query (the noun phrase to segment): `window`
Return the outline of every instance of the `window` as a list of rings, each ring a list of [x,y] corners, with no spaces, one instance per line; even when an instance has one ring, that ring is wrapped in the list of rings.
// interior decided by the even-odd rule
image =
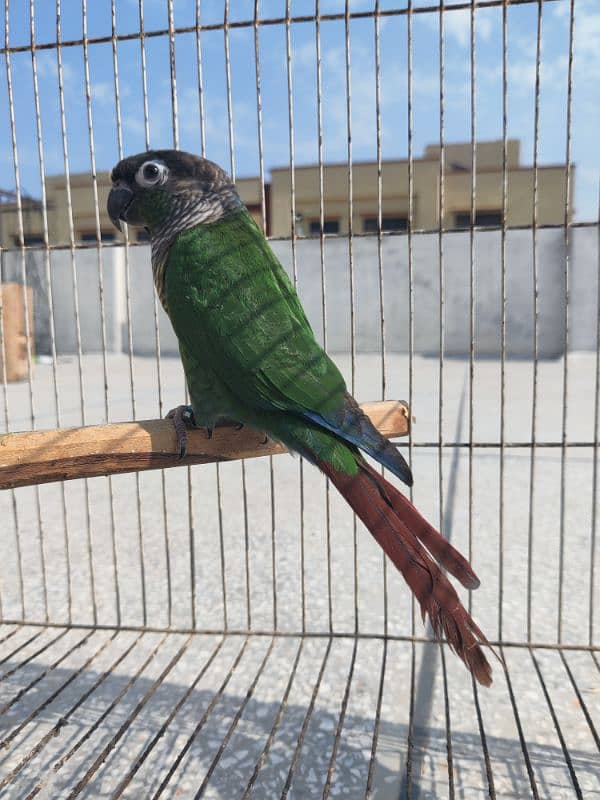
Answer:
[[[83,232],[80,232],[79,237],[81,242],[90,243],[97,243],[97,238],[96,231],[87,231]],[[107,230],[101,230],[101,242],[110,242],[115,241],[116,235],[113,231]]]
[[[339,233],[339,219],[326,219],[324,220],[323,231],[324,234],[335,234]],[[321,229],[320,220],[311,220],[309,229],[311,235],[320,235]]]
[[[475,226],[488,227],[496,227],[502,225],[502,211],[476,211],[475,216]],[[455,228],[462,229],[470,228],[471,223],[471,212],[459,212],[455,214]]]
[[[23,238],[23,246],[36,246],[43,245],[44,241],[42,234],[25,234]],[[21,242],[19,237],[15,237],[15,244],[19,247]]]
[[[381,231],[403,231],[407,230],[407,218],[396,216],[383,216],[381,223]],[[378,217],[365,217],[363,220],[363,231],[366,233],[378,233]]]

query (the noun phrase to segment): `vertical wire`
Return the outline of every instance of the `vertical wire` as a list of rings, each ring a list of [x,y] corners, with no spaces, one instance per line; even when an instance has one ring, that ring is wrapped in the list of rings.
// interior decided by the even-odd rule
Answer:
[[[439,92],[440,114],[439,127],[440,143],[438,223],[439,297],[439,342],[440,360],[439,365],[438,454],[438,479],[440,531],[444,532],[443,464],[444,376],[444,323],[445,303],[444,246],[445,182],[445,144],[444,140],[445,106],[445,94],[444,90],[445,70],[444,47],[445,0],[441,0],[439,8]],[[448,777],[450,797],[454,797],[454,785],[451,738],[451,726],[445,659],[442,651],[442,667],[445,703],[446,734],[448,751],[447,755]],[[474,342],[471,337],[471,351]],[[471,225],[471,238],[473,233]]]
[[[408,211],[407,246],[408,265],[409,341],[409,385],[408,389],[409,415],[408,440],[409,460],[412,465],[414,451],[413,442],[412,420],[414,392],[414,310],[413,245],[414,204],[413,123],[413,0],[407,0],[407,130]],[[411,663],[409,713],[407,741],[406,771],[404,781],[408,800],[412,799],[412,757],[414,746],[414,738],[416,655],[415,639],[416,627],[416,604],[414,594],[410,593],[411,623]],[[412,502],[414,494],[413,487],[409,488],[409,496]]]
[[[412,0],[407,0],[407,151],[408,189],[408,215],[407,238],[409,323],[408,337],[409,349],[409,384],[408,391],[409,417],[412,418],[414,393],[414,302],[413,257],[414,175],[413,152],[413,35],[412,31],[413,15]],[[414,455],[412,423],[409,418],[408,437],[409,461],[412,465]],[[410,602],[411,610],[411,636],[415,637],[415,623],[416,605],[414,596],[411,592]],[[413,486],[409,488],[409,496],[412,502],[414,495]],[[412,692],[415,686],[413,681],[411,690]]]
[[[569,48],[567,78],[566,144],[565,161],[566,165],[563,230],[565,255],[564,274],[565,299],[564,320],[564,347],[562,389],[563,398],[561,428],[560,498],[559,569],[558,605],[557,634],[558,642],[562,644],[563,628],[564,571],[566,495],[566,456],[568,397],[569,302],[570,288],[569,282],[570,274],[570,224],[571,204],[570,200],[571,180],[571,133],[572,111],[572,88],[574,43],[574,8],[575,0],[570,0],[569,39]]]
[[[555,731],[560,743],[566,765],[572,782],[576,797],[580,800],[584,800],[584,796],[581,790],[577,776],[570,753],[563,735],[561,727],[545,681],[537,659],[535,655],[535,649],[530,647],[529,652],[548,707],[549,712],[553,722]]]
[[[190,609],[192,629],[196,628],[197,613],[196,608],[196,600],[197,596],[195,566],[196,557],[194,512],[193,507],[193,486],[191,465],[186,467],[187,489],[187,501],[189,544],[191,605]],[[175,34],[173,0],[168,0],[167,6],[168,14],[169,57],[172,121],[172,136],[174,149],[179,149],[179,122],[175,51]],[[184,395],[186,404],[190,400],[187,382],[184,376]],[[218,493],[219,503],[221,502],[220,483],[218,479]],[[227,626],[226,619],[225,595],[224,602],[225,630]],[[217,463],[217,477],[219,477],[219,467]],[[219,513],[219,520],[222,532],[221,517]],[[224,572],[222,577],[224,585],[225,578]]]
[[[224,25],[223,29],[224,37],[225,68],[229,153],[231,178],[235,183],[235,168],[233,111],[232,106],[229,37],[229,0],[225,0],[224,9]],[[226,632],[228,626],[228,617],[226,587],[226,572],[223,523],[220,467],[217,462],[217,484],[219,508],[219,523],[223,604],[224,626]],[[245,528],[247,526],[247,508],[245,480],[245,469],[242,461],[242,480]]]
[[[350,665],[346,679],[344,692],[334,738],[333,745],[328,767],[327,774],[322,796],[323,800],[327,800],[330,796],[332,783],[336,767],[337,757],[342,732],[346,716],[348,703],[354,674],[359,637],[354,637],[354,643],[351,658]]]
[[[371,749],[365,794],[366,799],[374,797],[373,790],[373,784],[381,724],[381,717],[387,662],[388,639],[384,636],[382,645],[383,649],[376,710]]]
[[[234,131],[233,109],[231,83],[231,70],[230,47],[228,18],[229,14],[229,1],[225,0],[224,46],[225,50],[226,82],[228,117],[231,173],[232,179],[235,183],[235,172]],[[246,601],[246,619],[248,632],[251,627],[250,582],[248,502],[247,489],[247,481],[245,459],[241,459],[242,494],[244,527],[244,538],[245,546],[244,550],[245,564]]]
[[[144,133],[144,138],[146,149],[149,149],[150,145],[149,108],[148,107],[147,78],[145,38],[144,7],[144,0],[139,0],[138,9],[139,30],[140,38],[140,48],[141,70],[143,97]],[[159,382],[159,392],[161,387]]]
[[[203,67],[202,61],[200,0],[196,0],[195,17],[198,90],[198,97],[200,121],[200,144],[202,157],[206,157],[206,134],[204,100]],[[220,473],[218,462],[215,467],[216,475],[218,520],[220,540],[221,544],[223,540],[223,524],[222,517]],[[195,558],[191,555],[195,550],[195,537],[193,533],[193,517],[191,504],[188,508],[190,526],[190,540],[191,578],[193,587],[195,587]],[[193,627],[196,627],[196,615],[195,588],[193,588],[192,613]],[[191,471],[188,471],[188,481],[189,495],[191,499]],[[186,387],[186,398],[187,396],[187,385]]]
[[[507,308],[506,285],[506,231],[508,176],[507,164],[508,158],[508,140],[507,136],[508,122],[507,85],[507,51],[508,47],[507,36],[507,13],[508,7],[505,2],[502,6],[502,144],[503,148],[502,163],[502,203],[501,256],[501,387],[500,410],[500,451],[499,474],[499,612],[502,616],[504,564],[504,490],[505,468],[505,436],[506,414],[506,318]],[[502,617],[500,616],[498,626],[501,639],[502,625]]]
[[[5,431],[10,431],[10,418],[8,396],[6,354],[4,334],[4,316],[3,305],[4,301],[3,286],[3,249],[0,241],[0,362],[2,383],[3,409],[5,421]],[[10,489],[11,504],[15,542],[15,550],[17,558],[17,574],[19,590],[19,596],[21,611],[21,619],[25,620],[23,573],[19,518],[15,490]],[[4,619],[4,607],[2,603],[2,592],[0,592],[0,611]]]
[[[284,786],[280,796],[281,800],[287,800],[296,767],[299,760],[303,745],[305,736],[312,716],[324,673],[327,665],[332,646],[333,639],[330,635],[327,639],[327,645],[313,689],[309,703],[305,713],[300,732],[296,741],[296,746],[292,757]]]
[[[446,755],[448,778],[449,800],[454,800],[455,796],[452,738],[451,725],[447,670],[446,666],[444,646],[440,640],[439,645],[442,669],[442,677],[444,700],[445,725],[446,741]]]
[[[219,544],[221,579],[221,590],[223,606],[223,625],[224,631],[228,631],[228,616],[225,569],[224,531],[223,522],[223,506],[220,465],[216,463],[215,467],[217,495],[217,512],[219,532]],[[201,146],[201,153],[204,158],[206,154],[206,140],[204,110],[204,89],[203,84],[201,38],[200,0],[196,1],[196,32],[197,68],[199,91],[200,128]],[[191,471],[188,467],[188,493],[191,498]],[[224,14],[226,24],[228,12],[228,3],[226,2]],[[192,573],[194,570],[194,558],[191,558],[192,564]],[[190,531],[192,531],[191,520],[191,506],[190,509]],[[230,149],[230,160],[233,166],[231,151]],[[230,147],[231,149],[231,129],[230,131]],[[192,550],[192,541],[190,541],[190,550]],[[228,92],[228,103],[231,101]],[[227,34],[225,30],[225,37],[227,41]],[[226,57],[226,69],[228,63]],[[231,127],[231,116],[229,118]],[[174,67],[174,59],[172,63]]]
[[[87,19],[87,0],[82,0],[82,23],[85,89],[89,148],[94,206],[99,299],[100,303],[102,354],[102,361],[104,392],[104,411],[105,421],[109,423],[110,415],[108,388],[107,347],[106,334],[106,321],[104,289],[103,248],[100,221],[99,203],[92,113],[90,76],[88,52]],[[120,586],[116,538],[116,527],[112,477],[108,475],[109,501],[109,519],[111,539],[111,551],[113,566],[113,575],[115,591],[115,607],[117,626],[121,624]],[[114,258],[117,250],[112,250],[110,255]],[[32,14],[34,0],[31,0]]]
[[[24,248],[24,230],[19,162],[17,145],[11,63],[9,48],[9,1],[5,1],[5,42],[7,50],[5,54],[11,140],[13,169],[15,184],[17,216],[17,229],[21,244],[20,251],[21,277],[23,289],[23,305],[26,345],[26,354],[28,381],[29,414],[32,430],[36,427],[35,417],[36,413],[33,388],[33,373],[31,340],[32,334],[30,320],[30,306],[28,296],[28,286],[26,270],[26,260]],[[39,534],[39,553],[42,572],[42,588],[44,607],[44,619],[48,622],[48,606],[47,579],[44,546],[44,538],[39,489],[36,485],[34,494],[35,498],[36,516]]]
[[[168,22],[169,54],[170,78],[170,84],[172,119],[172,136],[174,149],[178,149],[179,145],[178,97],[177,92],[176,66],[175,57],[175,32],[174,23],[173,0],[167,0]]]
[[[381,399],[385,401],[386,391],[386,343],[383,266],[382,241],[382,143],[381,114],[380,57],[380,1],[376,0],[374,24],[375,44],[375,94],[376,116],[376,150],[377,172],[377,245],[378,268],[381,346],[380,360],[381,366]],[[387,557],[383,551],[382,553],[384,616],[384,635],[388,635],[388,602]],[[385,472],[383,467],[381,471],[383,476]]]
[[[69,245],[72,279],[77,355],[80,402],[80,412],[82,425],[86,425],[85,394],[84,387],[80,317],[78,293],[78,278],[75,251],[75,237],[70,172],[70,163],[68,146],[64,91],[64,81],[62,59],[61,30],[61,0],[56,0],[56,47],[61,131],[67,207],[67,215],[69,234]],[[93,548],[89,484],[88,480],[84,478],[84,486],[87,542],[88,560],[90,575],[90,591],[92,603],[93,623],[97,624],[97,607],[95,589],[95,576],[93,558]]]
[[[172,628],[172,580],[170,555],[172,550],[170,543],[166,481],[165,469],[161,469],[161,492],[164,533],[165,558],[167,585],[167,608],[168,626]],[[143,98],[144,130],[144,138],[146,151],[150,149],[150,135],[147,84],[146,52],[145,43],[144,9],[143,0],[139,0],[138,11],[140,42],[140,56]],[[158,396],[158,416],[162,419],[164,411],[162,385],[163,386],[160,337],[158,299],[155,291],[153,294],[153,318],[155,338],[156,358],[156,369]],[[194,620],[191,627],[195,627]]]
[[[355,307],[355,282],[353,258],[353,206],[352,119],[351,76],[350,23],[350,0],[345,0],[345,68],[346,90],[347,144],[347,160],[348,174],[347,179],[348,201],[348,249],[349,261],[351,344],[351,395],[355,394],[356,370],[356,330]],[[358,599],[359,595],[358,576],[358,557],[357,524],[356,514],[353,512],[353,554],[354,586],[354,633],[358,634],[359,626]]]
[[[260,199],[263,236],[267,237],[268,229],[267,210],[265,186],[264,151],[262,119],[262,105],[259,37],[258,19],[259,15],[259,0],[254,0],[253,29],[255,68],[256,105],[257,121],[257,137],[259,165]],[[272,585],[273,609],[276,605],[275,561],[274,518],[274,507],[273,484],[274,478],[273,457],[269,455],[270,489],[271,531],[272,539],[271,543],[272,549]],[[248,609],[250,609],[249,575],[247,578],[247,597]],[[249,617],[247,628],[251,628],[251,621]]]
[[[471,0],[469,13],[470,25],[469,31],[470,41],[470,77],[471,159],[470,212],[469,245],[469,401],[469,417],[468,426],[469,430],[468,467],[468,557],[471,564],[473,559],[473,445],[474,423],[474,369],[475,347],[475,270],[474,247],[474,229],[476,217],[476,175],[477,165],[476,142],[477,127],[476,110],[476,42],[475,17],[475,0]],[[472,590],[468,592],[468,603],[469,613],[472,609]]]
[[[258,22],[259,16],[259,0],[254,0],[253,30],[254,36],[255,72],[257,114],[258,142],[260,183],[261,210],[263,233],[266,237],[268,231],[267,206],[266,200],[262,114],[261,78],[260,65],[259,28]],[[269,482],[271,529],[272,606],[273,612],[273,629],[277,630],[276,546],[275,501],[275,490],[273,457],[269,455]]]
[[[3,407],[5,422],[5,430],[9,432],[9,412],[7,380],[6,353],[4,334],[4,327],[3,304],[4,300],[3,289],[3,250],[0,242],[0,362],[2,383]],[[15,539],[15,548],[17,559],[17,573],[21,611],[21,619],[25,620],[23,574],[19,519],[15,491],[10,489],[13,524]],[[2,593],[0,590],[0,610],[1,618],[4,618],[4,606],[2,602]]]
[[[263,235],[268,234],[265,184],[264,151],[262,119],[262,106],[261,83],[259,36],[259,27],[258,23],[259,11],[259,0],[254,0],[253,30],[254,40],[255,72],[256,102],[257,124],[257,139],[259,162],[259,171],[260,193],[261,215]]]
[[[439,125],[440,150],[439,159],[438,228],[438,256],[439,274],[438,278],[439,292],[439,394],[438,417],[438,483],[440,531],[444,532],[443,464],[442,458],[443,452],[444,350],[444,315],[445,311],[444,300],[445,283],[444,278],[444,241],[443,237],[444,219],[445,160],[444,137],[444,113],[445,109],[444,84],[444,18],[445,0],[441,0],[439,10]]]
[[[306,639],[300,638],[298,647],[291,668],[288,681],[285,689],[274,720],[264,746],[257,761],[253,772],[241,796],[241,800],[249,800],[252,796],[253,787],[268,756],[285,711],[290,693],[297,673],[297,669]]]
[[[411,662],[410,687],[409,720],[407,734],[407,751],[405,781],[402,783],[406,788],[406,794],[407,800],[412,800],[413,796],[413,766],[412,761],[414,746],[415,694],[416,654],[416,646],[414,636],[411,642]],[[407,1],[412,4],[412,0]]]
[[[540,800],[540,796],[536,785],[535,776],[524,733],[516,700],[513,689],[509,671],[502,643],[499,647],[501,663],[505,677],[518,735],[532,792],[532,797],[536,800]]]
[[[200,4],[200,0],[196,0],[195,15],[196,44],[197,64],[198,100],[199,106],[200,128],[200,144],[202,157],[205,157],[206,149],[206,141],[204,103],[203,74],[201,39]]]
[[[168,20],[169,54],[170,83],[171,97],[172,139],[174,148],[179,149],[179,123],[177,85],[176,73],[174,19],[173,0],[168,0],[167,4]],[[190,591],[191,595],[190,606],[192,629],[196,628],[196,587],[195,564],[195,532],[193,510],[193,488],[191,470],[191,466],[187,466],[186,470],[187,486],[187,507],[188,515],[190,574]],[[187,383],[184,377],[184,395],[187,403],[189,397]]]
[[[129,356],[128,361],[129,369],[130,391],[133,419],[137,418],[135,383],[133,356],[133,341],[130,268],[129,249],[129,233],[126,225],[124,233],[125,239],[125,278],[127,321],[128,346]],[[116,0],[111,0],[111,37],[113,72],[113,83],[116,119],[118,156],[120,161],[123,157],[121,108],[120,101],[120,90],[118,66],[116,21]],[[136,471],[135,475],[136,493],[136,506],[138,537],[138,543],[140,558],[140,572],[142,599],[142,607],[143,625],[147,625],[147,601],[145,559],[144,552],[141,504],[140,473]]]
[[[50,258],[46,187],[45,182],[45,165],[40,106],[36,51],[34,0],[30,0],[29,17],[34,102],[36,121],[36,133],[40,179],[42,230],[44,253],[45,276],[47,287],[50,316],[50,343],[52,363],[52,376],[55,414],[57,427],[61,427],[62,423],[61,408],[57,370],[56,331]],[[64,533],[64,539],[67,585],[66,589],[67,597],[67,618],[69,625],[72,620],[71,564],[67,513],[66,492],[64,482],[60,481],[61,505],[61,520]]]
[[[235,182],[234,123],[231,84],[231,71],[230,46],[228,20],[228,0],[226,0],[226,23],[224,29],[224,37],[226,72],[227,100],[229,129],[230,157],[232,178]],[[245,561],[246,603],[246,610],[247,630],[251,629],[250,582],[249,543],[249,530],[247,484],[247,480],[245,459],[241,460],[241,465],[243,510],[244,522],[244,537],[245,547],[244,551]]]
[[[598,235],[597,248],[598,258],[597,281],[597,318],[596,341],[595,380],[594,415],[594,433],[593,454],[591,528],[590,543],[590,582],[588,612],[589,625],[588,630],[588,643],[591,647],[594,642],[594,614],[595,606],[594,601],[595,577],[597,522],[598,478],[598,453],[600,429],[600,186],[599,184],[598,203],[598,226],[597,231]]]
[[[285,23],[286,43],[286,71],[287,79],[290,174],[291,224],[291,241],[292,261],[294,288],[298,290],[298,277],[296,243],[297,236],[296,223],[295,167],[294,109],[293,104],[293,84],[291,50],[290,0],[286,0],[286,19]],[[300,514],[300,548],[301,570],[301,603],[302,633],[306,632],[306,597],[305,574],[305,520],[304,497],[304,462],[300,456],[299,464]]]
[[[173,145],[174,149],[179,149],[179,122],[175,50],[175,34],[173,0],[168,0],[167,6],[168,16],[169,56],[171,98],[172,136]],[[192,629],[196,629],[196,598],[197,594],[196,589],[195,558],[196,549],[195,544],[195,529],[193,507],[193,487],[191,465],[186,467],[187,489],[187,502],[189,543],[191,608],[190,606]],[[190,401],[187,381],[184,376],[184,392],[185,402]],[[219,504],[221,501],[220,484],[218,480],[218,490]],[[226,618],[225,599],[224,601],[224,613]],[[219,474],[219,468],[217,463],[217,477]]]
[[[471,674],[471,679],[473,691],[474,701],[477,718],[483,756],[488,787],[488,796],[493,800],[497,798],[495,787],[494,777],[485,730],[479,699],[478,691],[474,677]]]
[[[318,129],[318,170],[319,192],[319,243],[321,286],[321,311],[323,330],[323,348],[327,349],[328,340],[327,319],[327,287],[325,265],[324,229],[325,223],[324,188],[323,137],[322,84],[321,29],[320,0],[316,0],[315,36],[316,58],[317,125]],[[333,633],[332,563],[331,554],[331,530],[330,483],[329,478],[325,477],[327,570],[328,622],[329,633]]]
[[[470,341],[469,356],[469,429],[468,470],[468,544],[469,560],[472,564],[473,552],[473,459],[474,421],[474,370],[475,348],[475,271],[474,228],[476,221],[477,179],[477,160],[476,145],[477,123],[476,86],[476,33],[475,0],[471,0],[469,12],[470,20],[470,95],[471,117],[471,176],[470,199],[469,260],[470,299],[469,320]],[[495,793],[493,787],[493,774],[487,748],[485,729],[479,706],[479,691],[476,682],[472,680],[473,693],[479,722],[479,730],[484,753],[490,793]],[[502,591],[503,582],[502,575],[503,543],[501,516],[500,521],[500,552],[499,561],[500,567],[499,630],[501,639]],[[468,599],[470,613],[472,608],[472,590],[469,590]],[[500,510],[503,505],[500,497]]]
[[[533,171],[532,245],[533,297],[534,355],[532,398],[529,503],[528,528],[527,627],[527,641],[531,643],[532,631],[532,592],[533,568],[534,491],[536,470],[537,410],[538,386],[538,273],[537,256],[538,189],[539,122],[540,76],[541,41],[543,0],[537,0],[536,60],[535,67],[534,142]]]

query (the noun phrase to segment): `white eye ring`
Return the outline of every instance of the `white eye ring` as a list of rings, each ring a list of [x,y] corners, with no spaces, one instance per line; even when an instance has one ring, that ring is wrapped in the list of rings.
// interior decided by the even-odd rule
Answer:
[[[147,161],[142,164],[136,173],[135,178],[136,182],[142,187],[147,188],[153,187],[162,184],[166,181],[168,174],[168,169],[165,164],[160,161]]]

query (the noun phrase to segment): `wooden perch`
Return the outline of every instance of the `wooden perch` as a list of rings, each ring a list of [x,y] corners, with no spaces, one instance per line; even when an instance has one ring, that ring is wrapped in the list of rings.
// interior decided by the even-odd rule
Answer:
[[[173,423],[169,420],[150,420],[136,422],[6,434],[0,436],[0,490],[56,481],[145,470],[240,459],[284,453],[286,449],[281,444],[265,439],[265,435],[248,428],[216,427],[210,440],[203,428],[188,431],[188,455],[183,459],[179,459]],[[407,405],[398,401],[365,403],[362,408],[381,432],[390,438],[407,435],[409,427],[409,414]]]

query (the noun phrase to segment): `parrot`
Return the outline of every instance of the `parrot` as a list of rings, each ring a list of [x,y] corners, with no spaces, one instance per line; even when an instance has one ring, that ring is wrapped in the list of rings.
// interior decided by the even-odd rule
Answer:
[[[364,457],[371,457],[409,487],[414,483],[411,469],[396,446],[379,432],[347,389],[342,373],[318,342],[293,285],[264,234],[243,203],[229,174],[209,159],[179,150],[157,149],[121,159],[112,170],[107,209],[111,221],[121,232],[122,224],[145,229],[150,237],[153,280],[158,297],[177,336],[190,402],[171,411],[181,458],[186,454],[188,428],[203,427],[210,437],[215,426],[226,423],[254,428],[306,459],[328,477],[400,572],[419,603],[424,623],[427,616],[437,637],[444,638],[481,685],[491,686],[493,672],[484,652],[488,640],[462,604],[445,571],[470,590],[479,587],[479,580],[467,560],[422,516],[415,506]]]

